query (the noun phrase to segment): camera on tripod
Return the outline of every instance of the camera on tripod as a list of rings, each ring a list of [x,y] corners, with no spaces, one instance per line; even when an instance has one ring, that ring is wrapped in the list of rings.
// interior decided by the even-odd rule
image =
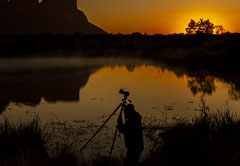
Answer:
[[[123,89],[120,89],[119,93],[124,95],[124,100],[126,100],[130,94],[128,91],[124,91]]]
[[[124,98],[122,99],[122,103],[120,103],[110,116],[107,118],[99,128],[93,135],[80,150],[80,153],[89,143],[97,134],[111,118],[120,108],[121,110],[120,109],[120,114],[122,113],[127,103],[127,101],[126,101],[128,97],[131,94],[127,91],[122,90],[124,89],[120,89],[119,93],[124,95]],[[116,129],[113,142],[112,145],[110,155],[110,159],[111,157],[115,141],[117,134],[118,128],[116,128]],[[129,101],[131,102],[130,99]]]

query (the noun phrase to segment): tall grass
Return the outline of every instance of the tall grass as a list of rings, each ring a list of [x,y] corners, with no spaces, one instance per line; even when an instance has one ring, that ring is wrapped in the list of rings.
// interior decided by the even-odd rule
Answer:
[[[155,137],[155,141],[158,141],[157,145],[154,150],[150,153],[148,157],[143,163],[143,165],[161,165],[166,166],[179,165],[196,166],[200,165],[223,166],[234,166],[240,165],[240,120],[238,116],[230,111],[229,108],[224,108],[226,109],[222,111],[218,110],[215,112],[211,111],[207,106],[203,105],[200,115],[196,117],[189,121],[185,120],[179,121],[176,123],[172,123],[168,125],[163,128],[160,126],[156,127],[159,133],[158,137]]]
[[[39,117],[38,115],[31,120],[27,122],[23,122],[19,121],[18,123],[14,124],[10,122],[7,118],[4,118],[4,121],[0,123],[0,166],[24,166],[29,165],[33,166],[54,165],[77,165],[77,161],[75,157],[71,152],[66,149],[59,151],[55,158],[50,157],[48,150],[46,146],[48,142],[50,135],[46,135],[43,128],[40,126]]]
[[[150,165],[160,165],[164,166],[181,165],[190,166],[201,165],[235,166],[240,165],[240,120],[238,116],[230,111],[228,107],[221,111],[219,110],[214,112],[204,104],[203,104],[200,110],[200,114],[192,119],[187,119],[181,118],[175,121],[167,122],[168,121],[153,120],[144,127],[145,141],[151,142],[150,147],[146,147],[149,154],[143,158],[141,162],[141,166]],[[97,155],[92,155],[91,161],[82,157],[77,146],[71,142],[78,143],[74,137],[77,135],[82,135],[84,131],[80,128],[73,130],[64,123],[61,123],[62,127],[60,131],[59,124],[50,123],[45,126],[41,125],[39,116],[35,116],[32,120],[25,122],[12,123],[6,117],[0,124],[0,166],[23,166],[27,165],[36,166],[44,165],[48,166],[57,165],[63,166],[67,165],[72,166],[78,165],[93,166],[100,166],[123,165],[123,159],[110,158],[101,154]],[[61,131],[64,131],[65,136],[55,135]]]

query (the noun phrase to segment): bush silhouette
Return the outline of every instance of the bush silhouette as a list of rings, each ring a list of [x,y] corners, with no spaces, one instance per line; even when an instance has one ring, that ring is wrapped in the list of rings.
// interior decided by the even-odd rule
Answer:
[[[223,27],[222,25],[216,25],[215,28],[215,32],[217,35],[227,33],[227,32]]]
[[[208,18],[207,20],[201,19],[197,22],[195,20],[191,19],[189,23],[187,28],[186,29],[187,34],[212,34],[214,33],[214,29],[216,29],[216,33],[218,34],[222,34],[225,30],[224,30],[223,26],[219,25],[215,26],[214,25]]]

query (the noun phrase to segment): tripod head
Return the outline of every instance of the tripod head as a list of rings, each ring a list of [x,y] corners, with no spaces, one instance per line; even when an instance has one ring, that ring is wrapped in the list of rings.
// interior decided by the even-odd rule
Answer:
[[[122,100],[125,105],[126,103],[126,101],[128,97],[130,94],[128,91],[124,91],[123,89],[120,89],[119,93],[124,95],[124,96],[123,100]]]

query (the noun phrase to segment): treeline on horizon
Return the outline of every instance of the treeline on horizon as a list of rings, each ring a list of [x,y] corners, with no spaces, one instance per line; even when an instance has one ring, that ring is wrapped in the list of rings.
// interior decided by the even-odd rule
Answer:
[[[223,67],[237,65],[240,59],[238,55],[239,51],[240,35],[239,33],[229,33],[220,35],[204,34],[185,35],[181,34],[163,35],[159,34],[153,35],[144,35],[140,33],[135,33],[126,35],[120,34],[115,35],[111,34],[105,35],[83,35],[78,33],[71,35],[50,34],[34,35],[30,35],[20,36],[16,35],[8,36],[0,36],[0,57],[5,58],[38,57],[55,56],[53,57],[62,56],[70,57],[73,56],[100,57],[132,57],[163,61],[164,62],[174,64],[181,64],[198,67],[199,66]]]

